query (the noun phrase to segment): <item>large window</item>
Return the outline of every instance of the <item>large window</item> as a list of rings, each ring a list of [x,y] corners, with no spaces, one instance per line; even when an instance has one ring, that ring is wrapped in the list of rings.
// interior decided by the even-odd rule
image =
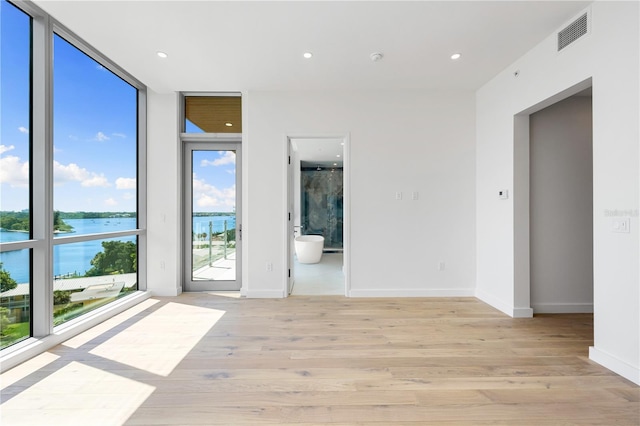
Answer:
[[[2,349],[31,336],[47,336],[57,326],[145,287],[137,269],[144,245],[144,211],[138,208],[144,204],[144,192],[138,189],[145,172],[139,154],[144,151],[145,87],[29,2],[13,3],[1,0],[1,131],[0,254]]]
[[[90,240],[54,246],[54,324],[58,325],[125,295],[137,288],[135,278],[137,255],[136,237],[129,237],[113,241],[103,241],[101,246],[99,236],[106,233],[137,229],[137,90],[56,33],[54,37],[53,90],[54,144],[53,159],[54,199],[53,231],[56,237],[84,235],[97,235]],[[126,274],[126,282],[119,277]]]
[[[31,238],[31,179],[30,167],[31,145],[30,141],[31,125],[31,17],[6,1],[1,1],[0,6],[0,144],[0,243],[2,247],[0,254],[0,348],[30,337],[30,308],[31,254],[28,248],[16,249],[26,246]]]

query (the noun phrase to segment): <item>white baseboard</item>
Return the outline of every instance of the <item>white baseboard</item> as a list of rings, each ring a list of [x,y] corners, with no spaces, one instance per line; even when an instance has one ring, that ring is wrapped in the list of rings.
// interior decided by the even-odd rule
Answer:
[[[482,301],[508,315],[514,318],[531,318],[533,315],[533,309],[526,307],[515,307],[481,290],[475,289],[475,296]]]
[[[246,294],[246,298],[283,298],[284,294],[283,290],[256,290],[258,291],[247,290]]]
[[[361,289],[351,289],[349,292],[349,297],[388,297],[392,298],[396,297],[474,297],[475,292],[473,288],[458,288],[456,289]]]
[[[534,309],[527,307],[514,307],[510,315],[514,318],[532,318],[534,313]]]
[[[616,373],[640,386],[640,368],[629,364],[610,354],[595,347],[591,346],[589,349],[589,359]]]
[[[534,313],[554,314],[557,313],[593,313],[593,303],[542,303],[538,304],[532,304],[532,306]]]
[[[151,294],[152,296],[165,297],[174,297],[180,295],[182,292],[182,288],[178,287],[174,288],[166,288],[168,289],[163,288],[157,289],[153,288],[149,288],[147,289]]]

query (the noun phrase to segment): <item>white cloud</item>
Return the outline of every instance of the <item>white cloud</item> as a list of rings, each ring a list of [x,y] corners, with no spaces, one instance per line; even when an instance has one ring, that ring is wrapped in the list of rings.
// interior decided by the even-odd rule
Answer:
[[[20,158],[15,156],[6,156],[0,158],[0,183],[6,183],[13,187],[28,187],[29,181],[29,162],[21,162]],[[0,151],[5,152],[14,148],[13,146],[7,147],[0,145]]]
[[[106,177],[102,174],[98,174],[93,172],[89,172],[87,169],[79,167],[76,163],[72,163],[64,165],[54,160],[54,180],[56,184],[63,184],[67,182],[81,182],[81,185],[85,187],[106,187],[110,185]]]
[[[110,138],[102,132],[98,132],[93,139],[95,141],[101,142],[104,141],[111,139]]]
[[[82,181],[81,185],[85,187],[106,187],[111,186],[106,177],[102,174],[98,175],[94,173],[93,172],[91,177]]]
[[[231,151],[220,152],[220,157],[212,161],[206,160],[201,160],[201,167],[210,166],[219,166],[229,164],[235,164],[236,158],[235,152]]]
[[[29,129],[25,128],[24,126],[20,126],[19,128],[18,126],[18,130],[22,133],[27,134],[29,134]]]
[[[116,206],[118,203],[115,199],[111,198],[109,198],[104,201],[104,203],[105,205],[110,206]]]
[[[13,145],[8,146],[4,145],[0,145],[0,154],[2,154],[4,153],[12,150],[15,149],[15,146]]]
[[[116,182],[116,188],[119,189],[136,189],[136,179],[134,178],[125,178],[121,177],[116,179],[115,184]]]
[[[207,183],[203,179],[198,179],[195,173],[193,175],[193,197],[196,201],[196,205],[199,207],[228,207],[229,209],[235,206],[235,197],[236,191],[235,184],[228,188],[219,189],[214,186]]]
[[[81,181],[89,178],[90,174],[86,169],[79,167],[76,163],[71,163],[65,166],[54,160],[54,180],[58,183],[63,183],[73,181]]]
[[[121,138],[125,138],[127,137],[126,134],[122,133],[112,133],[112,137],[113,136]]]

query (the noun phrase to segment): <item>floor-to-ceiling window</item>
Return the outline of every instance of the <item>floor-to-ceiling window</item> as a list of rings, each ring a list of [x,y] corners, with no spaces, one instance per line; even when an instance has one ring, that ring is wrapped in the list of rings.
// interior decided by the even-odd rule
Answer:
[[[94,60],[60,35],[54,33],[53,42],[53,207],[54,211],[53,232],[56,239],[53,252],[54,294],[54,324],[58,325],[137,289],[137,235],[132,233],[114,238],[105,238],[116,232],[120,233],[137,230],[137,89]]]
[[[6,1],[0,3],[0,133],[0,243],[2,247],[0,254],[0,347],[4,347],[28,338],[31,334],[31,309],[30,298],[31,276],[31,252],[33,245],[31,241],[31,174],[30,170],[31,142],[31,36],[32,20],[30,16]]]
[[[31,3],[13,4],[6,0],[0,0],[2,25],[1,107],[0,253],[2,287],[0,293],[1,349],[32,336],[43,337],[53,332],[56,327],[145,287],[143,262],[145,218],[144,167],[145,87]]]

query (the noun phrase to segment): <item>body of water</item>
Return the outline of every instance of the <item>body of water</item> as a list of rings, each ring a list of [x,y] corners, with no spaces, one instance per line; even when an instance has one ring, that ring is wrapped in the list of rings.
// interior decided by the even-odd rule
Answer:
[[[54,246],[54,275],[59,276],[70,274],[77,274],[82,275],[91,268],[90,262],[98,252],[103,251],[101,242],[115,240],[137,242],[137,236],[128,236],[105,240],[104,239],[84,242],[59,245]],[[136,229],[136,218],[101,218],[97,219],[65,219],[64,221],[74,228],[74,232],[69,234],[57,234],[56,238],[67,236],[131,230]],[[3,264],[3,268],[10,273],[11,277],[19,283],[25,283],[30,281],[29,272],[29,250],[19,250],[0,253],[0,260]],[[230,216],[199,216],[193,218],[193,231],[197,233],[209,232],[209,222],[212,222],[213,233],[223,232],[224,227],[224,221],[227,220],[227,229],[235,229],[235,215]],[[28,239],[27,233],[0,231],[0,241],[4,242],[21,241]]]

